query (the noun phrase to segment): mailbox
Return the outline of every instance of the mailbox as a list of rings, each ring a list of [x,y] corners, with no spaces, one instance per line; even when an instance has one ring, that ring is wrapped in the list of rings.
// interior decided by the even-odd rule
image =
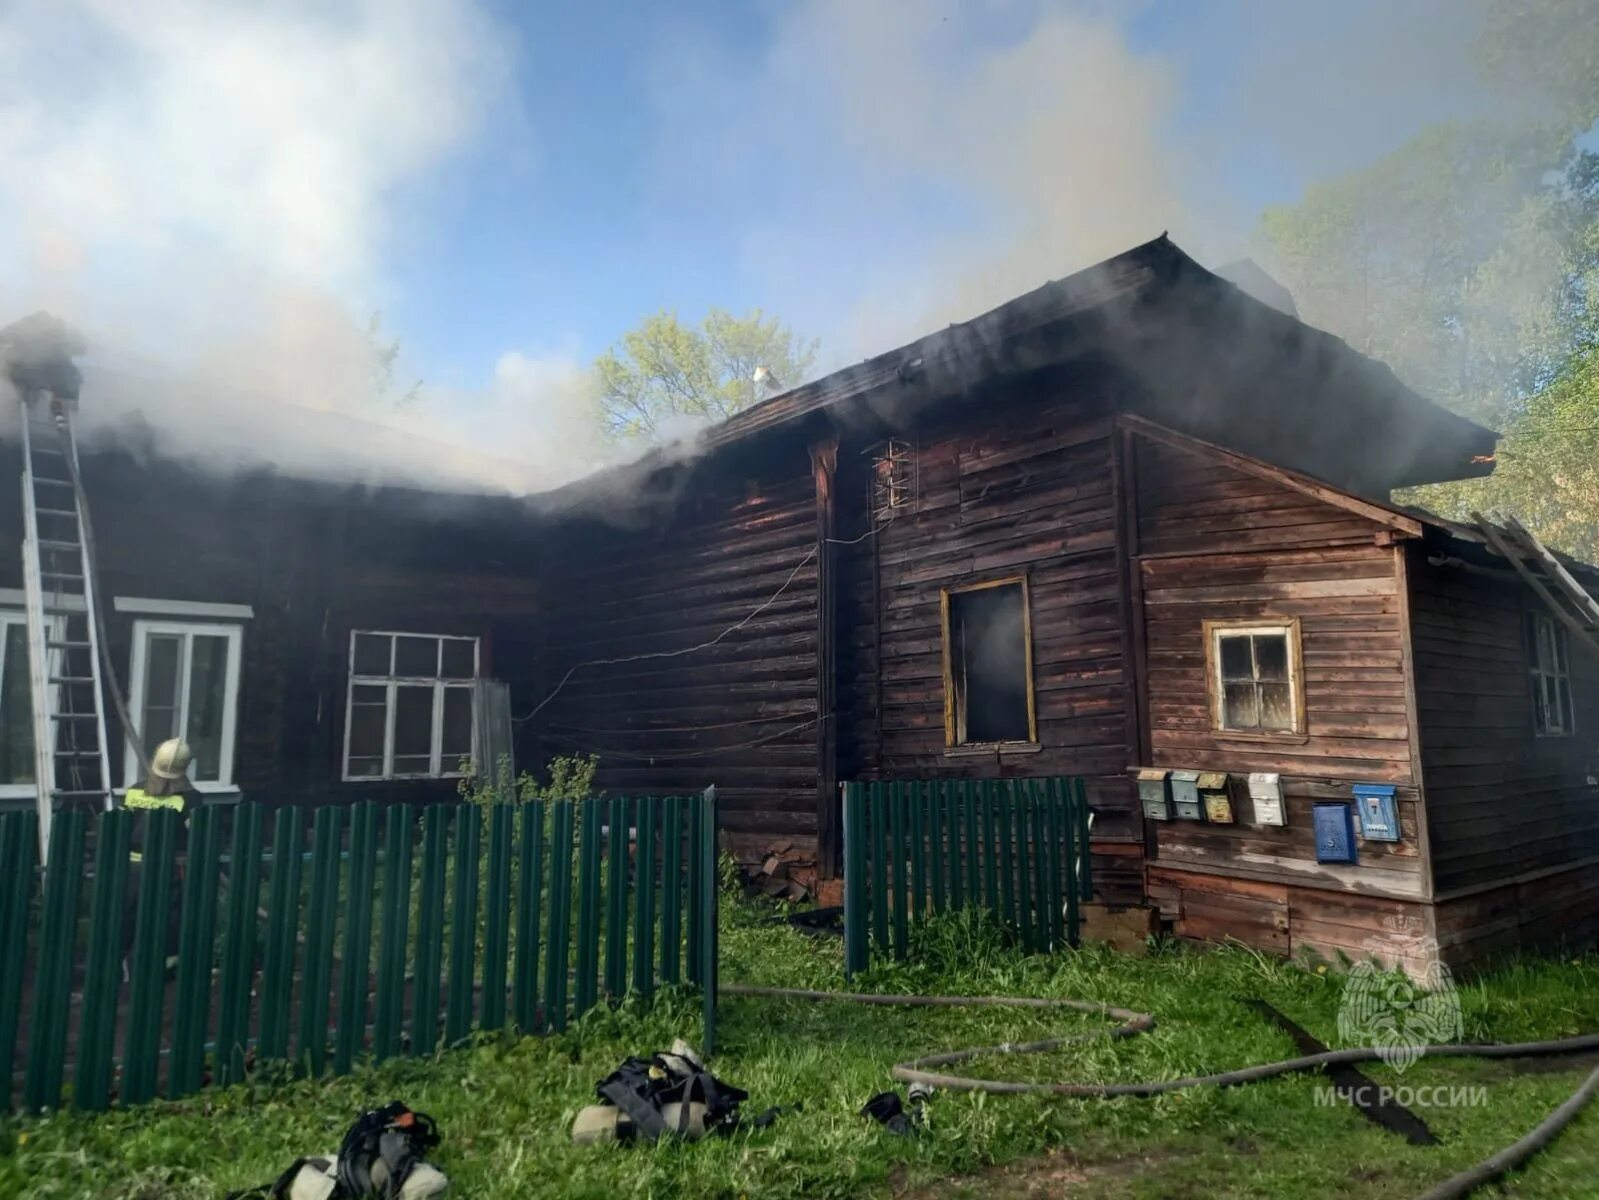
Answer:
[[[1183,820],[1204,821],[1204,811],[1198,789],[1198,783],[1201,773],[1196,770],[1180,770],[1171,771],[1172,806],[1175,817]]]
[[[1149,819],[1168,822],[1171,818],[1171,806],[1167,770],[1152,768],[1142,768],[1137,771],[1137,784],[1144,816]]]
[[[1255,825],[1285,826],[1285,811],[1280,776],[1276,773],[1251,773],[1248,780],[1249,792],[1252,805]]]
[[[1359,784],[1352,787],[1359,816],[1361,834],[1364,839],[1371,841],[1396,842],[1400,840],[1400,832],[1394,786]]]
[[[1357,861],[1351,806],[1341,802],[1313,803],[1312,811],[1317,863],[1353,863]]]
[[[1202,772],[1198,777],[1197,786],[1205,818],[1209,823],[1226,824],[1234,823],[1235,817],[1228,785],[1228,775],[1224,772]]]

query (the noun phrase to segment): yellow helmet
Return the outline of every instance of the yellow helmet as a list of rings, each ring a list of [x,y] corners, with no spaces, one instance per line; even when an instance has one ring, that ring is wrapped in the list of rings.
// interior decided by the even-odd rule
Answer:
[[[181,739],[173,738],[164,741],[157,747],[151,756],[150,765],[151,774],[165,780],[175,780],[184,776],[192,758],[190,748]]]

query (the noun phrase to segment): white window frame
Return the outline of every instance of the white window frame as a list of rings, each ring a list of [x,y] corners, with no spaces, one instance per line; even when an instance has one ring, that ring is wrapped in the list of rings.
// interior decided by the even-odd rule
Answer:
[[[27,626],[25,610],[8,608],[0,610],[0,671],[4,671],[5,627],[14,624],[26,630]],[[21,784],[0,782],[0,799],[33,799],[37,797],[38,789],[36,784],[28,783]],[[61,640],[64,622],[56,615],[47,618],[47,638]],[[47,703],[53,713],[58,706],[59,685],[47,686]],[[54,790],[54,757],[49,760],[50,777],[45,782],[47,789]],[[33,680],[29,678],[29,726],[33,722],[31,689]]]
[[[1575,708],[1571,690],[1569,642],[1565,626],[1548,613],[1533,611],[1531,615],[1531,635],[1528,641],[1528,667],[1533,689],[1533,719],[1535,736],[1545,738],[1566,738],[1575,735]],[[1564,720],[1562,724],[1539,725],[1539,697],[1550,683],[1563,711]],[[1543,661],[1544,629],[1550,632],[1549,643],[1555,655],[1554,663],[1548,664]]]
[[[241,668],[243,626],[207,621],[136,619],[132,627],[129,709],[135,723],[142,719],[146,692],[146,643],[151,634],[183,637],[182,659],[178,666],[180,688],[178,729],[186,730],[189,712],[192,642],[194,636],[224,637],[228,642],[222,732],[219,759],[219,779],[206,781],[190,778],[194,788],[201,793],[222,793],[235,791],[234,768]],[[130,788],[138,784],[140,770],[137,750],[129,740],[124,751],[124,786]]]
[[[343,781],[355,783],[418,779],[459,779],[465,775],[453,765],[447,771],[442,760],[443,706],[446,690],[452,687],[469,691],[472,728],[472,744],[476,743],[478,719],[476,684],[481,675],[481,640],[478,636],[430,632],[368,629],[351,629],[349,639],[347,666],[347,693],[341,773]],[[398,687],[424,685],[433,687],[432,734],[429,771],[395,773],[393,766]],[[471,679],[444,679],[437,675],[430,677],[400,676],[394,674],[395,639],[402,637],[434,639],[440,644],[439,655],[444,641],[469,641],[473,649],[473,673]],[[354,689],[358,686],[385,688],[385,712],[382,774],[351,774],[350,758]],[[363,636],[390,638],[390,667],[387,675],[356,674],[355,666],[356,639]]]
[[[1212,733],[1229,737],[1273,739],[1304,738],[1307,725],[1303,677],[1303,656],[1301,626],[1298,617],[1260,620],[1206,620],[1203,625],[1205,640],[1205,655]],[[1290,688],[1291,724],[1288,728],[1240,728],[1227,725],[1221,646],[1222,637],[1251,636],[1283,636],[1286,642],[1287,680]]]

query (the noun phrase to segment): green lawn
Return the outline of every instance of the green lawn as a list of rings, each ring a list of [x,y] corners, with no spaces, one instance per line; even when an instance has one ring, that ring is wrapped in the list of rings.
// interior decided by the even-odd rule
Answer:
[[[1287,1078],[1237,1089],[1192,1091],[1154,1100],[1091,1101],[939,1093],[919,1137],[895,1139],[855,1114],[868,1095],[889,1085],[888,1066],[917,1053],[1095,1028],[1095,1017],[996,1010],[916,1011],[750,998],[724,1000],[717,1073],[752,1092],[749,1110],[804,1102],[769,1129],[693,1145],[573,1147],[567,1129],[597,1081],[621,1059],[699,1032],[695,998],[679,995],[648,1011],[596,1012],[566,1036],[482,1044],[428,1061],[400,1061],[332,1083],[255,1086],[98,1117],[70,1115],[0,1127],[0,1196],[187,1200],[269,1180],[299,1154],[331,1150],[358,1111],[396,1097],[437,1117],[445,1139],[436,1156],[462,1198],[919,1196],[1257,1197],[1412,1196],[1525,1132],[1572,1091],[1593,1062],[1421,1062],[1403,1073],[1404,1085],[1462,1084],[1485,1089],[1482,1106],[1418,1109],[1444,1144],[1415,1148],[1343,1107],[1317,1106],[1318,1077]],[[979,1063],[996,1077],[1101,1080],[1170,1077],[1293,1056],[1294,1045],[1242,1001],[1261,996],[1333,1045],[1341,979],[1236,950],[1169,949],[1140,960],[1094,950],[1045,958],[1014,954],[987,930],[959,918],[933,924],[919,939],[917,966],[881,968],[859,982],[865,990],[1077,997],[1154,1011],[1158,1029],[1128,1042],[1092,1041],[1053,1055]],[[1525,1040],[1599,1030],[1599,957],[1520,962],[1462,988],[1467,1039]],[[754,909],[730,905],[724,932],[723,980],[826,988],[841,987],[840,944],[757,923]],[[1599,1198],[1599,1107],[1594,1107],[1525,1173],[1491,1196]],[[1396,1082],[1393,1072],[1374,1066],[1374,1079]]]

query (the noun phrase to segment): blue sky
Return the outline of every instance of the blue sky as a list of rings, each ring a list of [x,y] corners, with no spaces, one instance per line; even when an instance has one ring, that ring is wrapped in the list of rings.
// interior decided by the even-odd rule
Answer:
[[[1200,260],[1217,266],[1244,252],[1261,208],[1392,149],[1422,125],[1480,105],[1471,56],[1477,0],[690,0],[667,5],[440,0],[11,0],[0,8],[0,313],[49,308],[82,325],[107,371],[102,404],[154,413],[178,391],[203,399],[207,420],[247,434],[285,462],[317,451],[263,399],[366,417],[377,410],[366,321],[375,310],[401,346],[403,379],[425,381],[420,402],[390,416],[417,440],[496,448],[545,485],[615,451],[595,439],[585,365],[649,313],[669,308],[694,321],[710,306],[767,310],[822,344],[822,369],[888,348],[1167,231]],[[192,407],[167,423],[181,431],[201,424]]]
[[[396,198],[397,226],[383,257],[392,297],[384,313],[420,374],[470,388],[506,346],[590,358],[646,313],[667,307],[691,317],[710,305],[775,311],[841,353],[866,352],[838,322],[900,262],[915,263],[953,240],[981,236],[991,198],[948,173],[869,179],[858,154],[829,144],[850,112],[764,110],[763,86],[792,90],[770,58],[793,36],[795,5],[695,0],[670,6],[502,5],[495,9],[513,48],[512,78],[486,109],[478,135],[444,166],[404,188]],[[1092,6],[1087,10],[1122,36],[1130,59],[1155,64],[1173,88],[1160,134],[1170,147],[1207,147],[1198,163],[1184,162],[1180,188],[1211,208],[1196,221],[1174,195],[1165,225],[1203,251],[1235,252],[1261,206],[1295,198],[1309,180],[1386,148],[1454,101],[1445,91],[1430,104],[1408,89],[1351,87],[1351,64],[1385,70],[1368,39],[1372,22],[1386,20],[1396,40],[1435,38],[1439,58],[1455,70],[1459,40],[1415,5],[1415,22],[1377,16],[1380,6],[1356,3],[1286,14],[1273,5],[1222,2]],[[929,50],[927,62],[962,67],[1023,43],[1054,13],[1085,11],[1085,5],[1002,3],[961,19],[960,45]],[[1262,84],[1261,57],[1315,49],[1299,114],[1240,114]],[[926,3],[902,12],[906,54],[926,31],[946,6]],[[1083,263],[1037,261],[1035,284]],[[1322,144],[1318,152],[1291,151],[1308,130]]]

